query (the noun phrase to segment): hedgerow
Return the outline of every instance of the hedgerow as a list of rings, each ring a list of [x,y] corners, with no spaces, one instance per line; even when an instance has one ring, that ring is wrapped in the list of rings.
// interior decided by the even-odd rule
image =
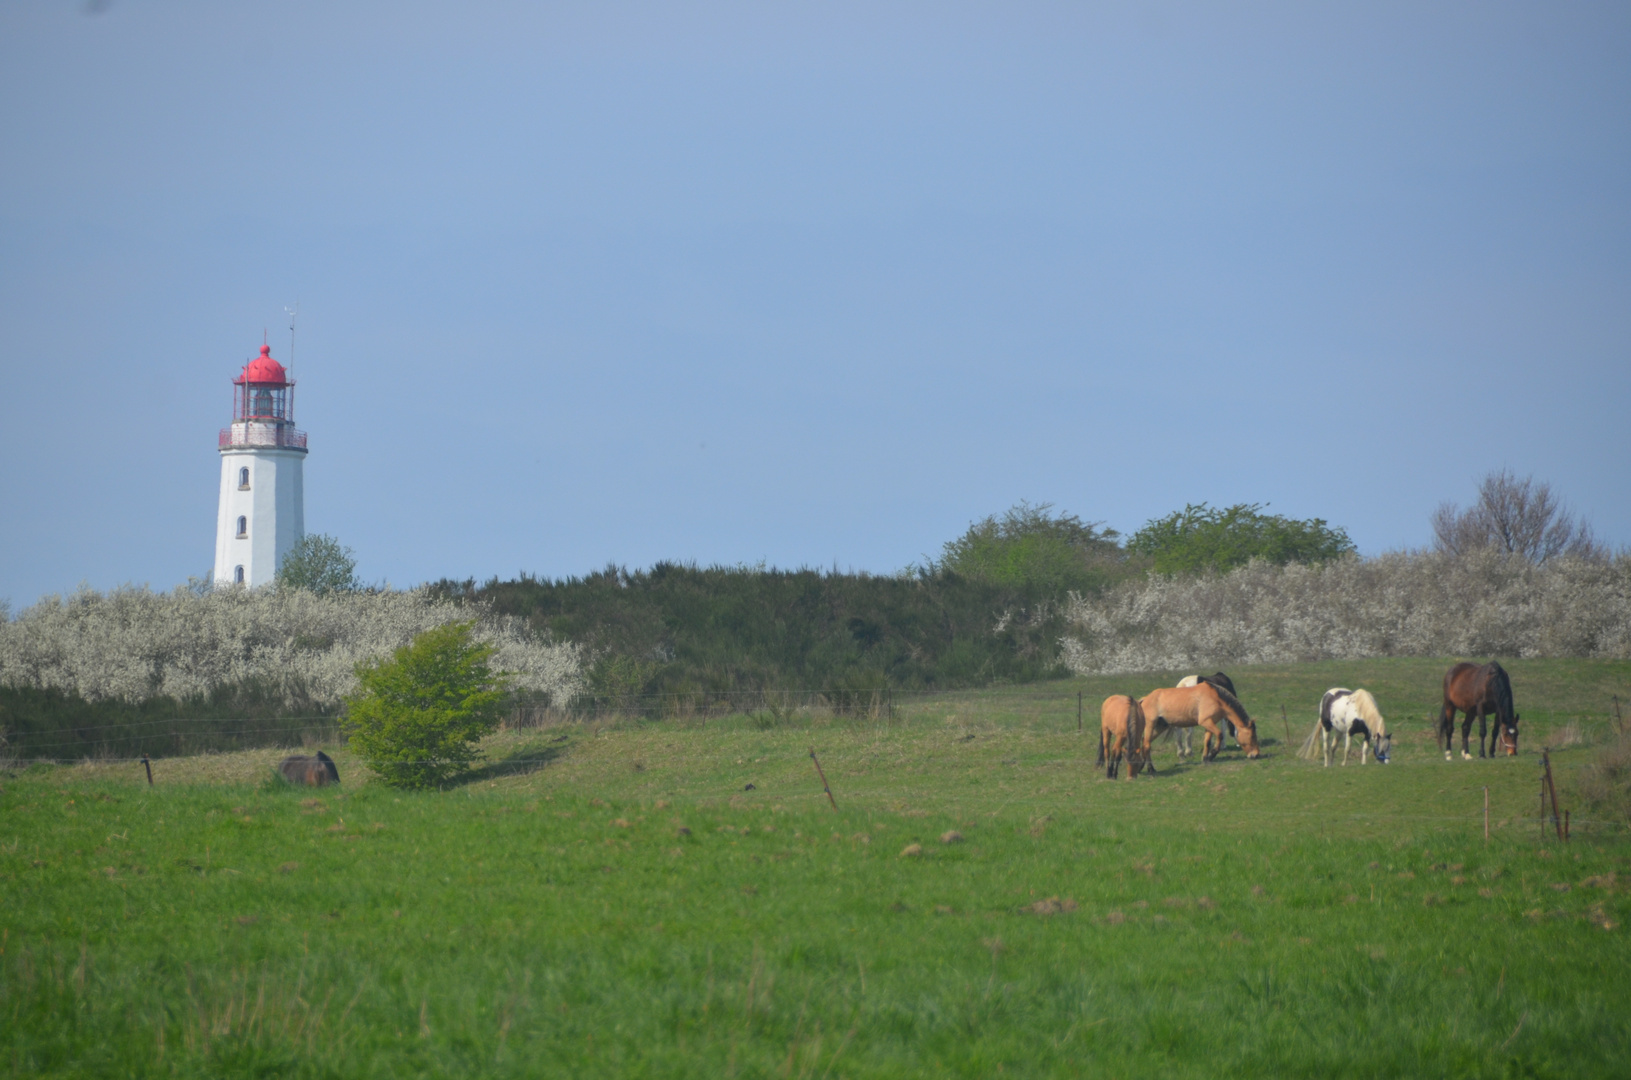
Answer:
[[[335,708],[357,688],[356,664],[389,655],[422,631],[453,622],[475,619],[474,639],[493,645],[495,667],[512,672],[515,690],[562,705],[579,691],[583,678],[580,647],[533,631],[523,620],[493,612],[485,605],[450,601],[427,590],[313,593],[302,589],[240,589],[153,591],[144,587],[123,587],[105,593],[86,588],[67,596],[48,596],[0,624],[0,686],[66,692],[92,703],[111,700],[135,703],[161,696],[179,701],[210,695],[225,687],[254,683],[265,696]]]
[[[1258,561],[1228,573],[1183,577],[1153,576],[1121,584],[1099,595],[1073,594],[1065,608],[1069,629],[1059,642],[1065,664],[1078,674],[1390,656],[1631,657],[1631,558],[1560,558],[1538,566],[1523,558],[1482,548],[1459,556],[1442,553],[1397,553],[1369,559],[1350,557],[1321,564],[1274,566]]]

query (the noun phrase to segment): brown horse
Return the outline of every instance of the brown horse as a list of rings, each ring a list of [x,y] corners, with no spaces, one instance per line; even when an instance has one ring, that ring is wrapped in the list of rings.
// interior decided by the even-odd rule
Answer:
[[[1256,759],[1260,753],[1256,735],[1256,726],[1239,701],[1231,694],[1207,682],[1188,688],[1160,688],[1145,696],[1139,703],[1146,723],[1142,747],[1144,758],[1148,760],[1152,739],[1173,727],[1202,727],[1206,732],[1202,763],[1213,761],[1222,748],[1227,723],[1232,725],[1249,758]]]
[[[1451,761],[1456,710],[1464,711],[1462,756],[1471,759],[1468,749],[1470,730],[1476,717],[1480,732],[1480,757],[1495,757],[1497,738],[1508,756],[1516,756],[1519,715],[1515,710],[1510,680],[1504,669],[1496,661],[1480,666],[1467,662],[1457,663],[1448,670],[1443,680],[1443,702],[1438,733],[1447,759]],[[1486,715],[1493,715],[1496,721],[1495,731],[1490,734],[1487,756],[1485,751]]]
[[[320,749],[315,757],[292,755],[284,759],[278,766],[278,771],[286,781],[297,786],[325,786],[330,784],[339,785],[340,779],[335,762]]]
[[[1105,699],[1101,707],[1101,736],[1097,764],[1106,766],[1106,778],[1115,779],[1124,750],[1128,761],[1128,780],[1135,778],[1148,760],[1147,750],[1141,755],[1139,748],[1144,736],[1144,717],[1138,701],[1127,695],[1113,695]]]

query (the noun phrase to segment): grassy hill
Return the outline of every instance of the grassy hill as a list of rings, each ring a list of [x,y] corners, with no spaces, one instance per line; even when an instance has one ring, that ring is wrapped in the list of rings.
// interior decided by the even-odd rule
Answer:
[[[1572,776],[1611,734],[1613,698],[1631,693],[1631,663],[1592,661],[1513,661],[1525,752],[1516,759],[1446,763],[1424,726],[1446,659],[1244,668],[1231,672],[1265,737],[1265,758],[1178,767],[1163,748],[1158,777],[1107,783],[1093,767],[1093,718],[1104,692],[1150,689],[1176,672],[897,697],[895,710],[857,718],[818,709],[679,722],[621,721],[506,732],[495,738],[486,770],[452,791],[407,795],[376,784],[338,747],[343,788],[300,792],[264,782],[273,750],[160,761],[154,788],[129,764],[40,767],[0,778],[0,1057],[16,1075],[334,1075],[427,1073],[712,1076],[1440,1075],[1621,1076],[1631,985],[1631,840],[1615,824],[1576,817],[1573,842],[1560,844],[1536,822],[1538,746],[1551,745],[1565,806],[1573,806]],[[1371,687],[1398,732],[1394,764],[1325,769],[1291,755],[1278,712],[1300,742],[1322,689],[1337,683]],[[835,811],[814,777],[812,746],[834,787]],[[1083,692],[1088,730],[1076,733],[1076,693]],[[1481,831],[1484,788],[1492,806],[1489,842]]]

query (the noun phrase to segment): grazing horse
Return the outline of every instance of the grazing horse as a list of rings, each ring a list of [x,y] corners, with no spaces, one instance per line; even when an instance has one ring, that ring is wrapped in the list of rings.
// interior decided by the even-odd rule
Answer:
[[[1172,727],[1203,727],[1207,732],[1203,747],[1203,763],[1213,761],[1223,746],[1225,723],[1232,722],[1248,757],[1255,759],[1260,753],[1256,736],[1256,726],[1234,695],[1205,681],[1191,688],[1163,688],[1152,691],[1139,702],[1146,723],[1142,743],[1143,757],[1148,761],[1152,739]]]
[[[297,786],[323,786],[341,783],[335,762],[320,749],[315,757],[292,755],[284,759],[278,766],[278,771],[286,781]]]
[[[1504,669],[1496,661],[1480,666],[1467,662],[1457,663],[1446,672],[1443,684],[1443,701],[1439,731],[1447,761],[1452,757],[1455,714],[1458,709],[1464,711],[1462,757],[1469,760],[1468,743],[1471,727],[1476,716],[1480,732],[1480,757],[1495,757],[1497,737],[1508,756],[1516,756],[1519,716],[1515,709],[1510,680]],[[1493,715],[1496,720],[1495,730],[1490,734],[1488,754],[1485,753],[1486,715]]]
[[[1211,676],[1195,675],[1186,676],[1176,684],[1178,688],[1189,688],[1204,682],[1237,697],[1237,693],[1231,679],[1224,672],[1218,672]],[[1177,752],[1180,758],[1189,758],[1192,754],[1192,744],[1191,739],[1194,729],[1186,728],[1173,729]],[[1235,735],[1233,724],[1225,717],[1231,736]]]
[[[1361,737],[1361,765],[1365,764],[1367,747],[1373,747],[1378,763],[1387,763],[1391,755],[1391,737],[1373,696],[1365,689],[1332,688],[1323,694],[1318,722],[1299,755],[1312,758],[1314,744],[1318,743],[1324,765],[1330,766],[1337,737],[1342,735],[1344,748],[1342,764],[1346,765],[1352,737]]]
[[[1101,707],[1101,736],[1097,764],[1106,766],[1106,778],[1115,779],[1124,750],[1128,761],[1128,780],[1134,779],[1148,760],[1147,751],[1141,754],[1139,748],[1144,736],[1144,718],[1138,700],[1126,695],[1113,695],[1105,699]]]

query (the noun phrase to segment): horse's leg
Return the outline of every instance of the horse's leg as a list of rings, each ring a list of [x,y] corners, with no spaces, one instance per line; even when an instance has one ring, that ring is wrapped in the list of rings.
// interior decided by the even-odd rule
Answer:
[[[1348,759],[1351,742],[1351,729],[1343,732],[1343,741],[1344,751],[1341,766],[1345,767]]]
[[[1473,710],[1469,709],[1465,711],[1465,718],[1462,725],[1463,746],[1462,751],[1463,760],[1471,760],[1471,755],[1468,747],[1470,735],[1470,731],[1474,722],[1474,714]]]
[[[1479,757],[1482,758],[1486,757],[1485,748],[1487,725],[1487,715],[1483,706],[1480,705],[1478,711],[1478,720],[1480,735],[1480,750]],[[1487,756],[1493,757],[1493,743],[1491,743],[1490,752]]]
[[[1446,701],[1441,710],[1439,721],[1439,734],[1446,761],[1451,761],[1453,756],[1454,714],[1453,707]]]

